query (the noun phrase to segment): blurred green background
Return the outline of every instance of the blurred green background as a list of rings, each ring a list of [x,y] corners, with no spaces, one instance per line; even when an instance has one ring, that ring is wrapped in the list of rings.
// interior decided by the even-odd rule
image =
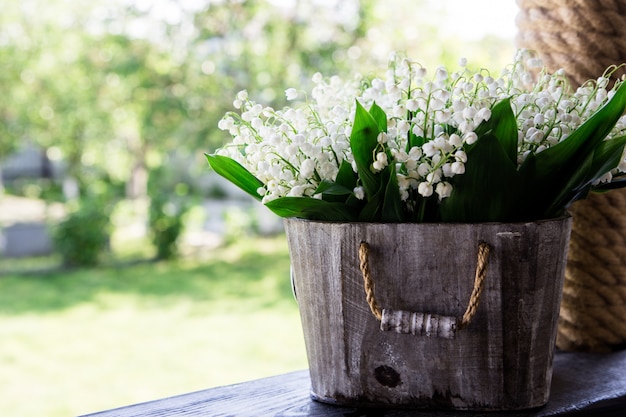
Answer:
[[[290,87],[308,90],[313,73],[346,75],[357,72],[368,75],[384,72],[388,55],[397,50],[433,69],[440,64],[455,66],[460,57],[467,57],[469,66],[501,70],[514,56],[515,0],[105,0],[82,2],[67,0],[0,0],[0,329],[0,414],[15,416],[60,416],[77,415],[307,367],[297,308],[289,283],[289,257],[280,221],[210,172],[203,155],[230,140],[216,125],[240,89],[247,89],[252,99],[278,108],[286,104],[284,90]]]

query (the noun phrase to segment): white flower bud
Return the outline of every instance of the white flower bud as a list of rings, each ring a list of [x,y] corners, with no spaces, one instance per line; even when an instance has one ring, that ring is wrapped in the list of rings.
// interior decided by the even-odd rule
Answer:
[[[444,67],[438,67],[436,70],[435,75],[435,79],[438,81],[443,81],[447,79],[448,77],[448,73],[446,68]]]
[[[450,135],[449,140],[449,142],[453,147],[458,148],[462,146],[463,142],[461,138],[457,133]]]
[[[320,72],[316,72],[313,76],[312,79],[313,83],[318,84],[319,84],[323,81],[323,77],[321,73]]]
[[[289,89],[285,90],[286,99],[289,101],[295,100],[297,98],[298,94],[296,89],[294,88],[287,88]]]
[[[285,156],[291,157],[295,156],[298,152],[298,146],[293,144],[289,144],[283,148]]]
[[[233,119],[230,117],[225,117],[218,122],[218,128],[221,130],[229,130],[233,127],[234,123]]]
[[[311,178],[313,175],[315,168],[315,160],[311,159],[306,159],[301,163],[300,168],[300,176],[304,178]]]
[[[409,160],[409,155],[404,151],[395,151],[394,154],[394,159],[398,162],[402,163],[407,162],[408,158]]]
[[[412,131],[412,133],[419,137],[420,137],[424,136],[424,132],[421,126],[417,125],[414,125],[411,131]]]
[[[430,197],[433,193],[433,185],[427,182],[421,182],[418,186],[418,193],[424,197]]]
[[[416,169],[418,165],[417,162],[418,161],[414,159],[410,159],[405,162],[405,166],[407,169],[408,170],[412,171]]]
[[[453,188],[451,184],[447,182],[441,182],[437,184],[435,191],[439,197],[439,201],[450,196]]]
[[[477,110],[472,107],[468,107],[463,110],[463,117],[466,119],[470,119],[470,120],[474,119]]]
[[[292,187],[287,194],[287,196],[294,197],[302,197],[304,193],[305,187],[302,185],[296,185]]]
[[[405,137],[409,131],[410,129],[410,124],[407,120],[402,120],[397,123],[397,134],[400,136]]]
[[[432,157],[439,152],[439,150],[432,141],[429,141],[424,144],[422,148],[425,155],[429,157]]]
[[[451,170],[453,173],[458,175],[461,174],[465,173],[465,166],[462,162],[458,162],[458,161],[451,164]]]
[[[302,134],[300,133],[293,136],[292,141],[295,144],[300,145],[304,143],[305,143],[305,136]]]
[[[252,127],[256,130],[260,130],[263,126],[263,122],[260,118],[256,117],[252,119],[251,122]]]
[[[246,101],[248,98],[248,94],[246,90],[242,90],[238,92],[236,98],[241,101]]]
[[[338,167],[336,166],[334,162],[331,162],[327,161],[322,164],[319,170],[319,173],[323,180],[324,179],[333,180],[336,176],[338,171]]]
[[[475,121],[478,123],[489,120],[491,116],[491,110],[488,108],[481,108],[477,113],[475,117]]]
[[[441,175],[440,170],[435,170],[437,171],[431,172],[426,176],[426,180],[432,184],[437,183],[441,181]]]
[[[430,109],[434,110],[435,111],[441,110],[444,108],[445,104],[443,101],[436,99],[432,99],[430,102]]]
[[[243,121],[250,122],[253,118],[254,116],[252,112],[250,111],[245,111],[241,113],[241,117]]]
[[[422,151],[419,147],[415,146],[409,150],[409,158],[416,160],[417,160],[422,157]]]
[[[470,145],[474,143],[475,143],[478,138],[475,132],[468,132],[463,136],[463,140],[466,144]]]
[[[376,159],[372,165],[373,171],[376,172],[383,170],[388,164],[388,161],[386,153],[382,152],[378,152],[376,156]]]
[[[452,107],[455,112],[463,112],[463,111],[466,107],[467,106],[465,102],[460,100],[454,100],[452,103]]]
[[[541,59],[537,58],[532,58],[527,60],[527,64],[528,68],[532,69],[541,68],[543,67],[543,63]]]
[[[407,100],[405,106],[408,111],[414,112],[418,110],[419,108],[419,103],[417,99],[412,98],[412,99]]]
[[[420,176],[420,177],[424,177],[429,173],[431,169],[430,165],[424,162],[418,166],[417,171]]]
[[[523,83],[528,84],[532,84],[533,80],[533,76],[530,74],[529,73],[525,73],[524,75],[523,73],[522,79]]]

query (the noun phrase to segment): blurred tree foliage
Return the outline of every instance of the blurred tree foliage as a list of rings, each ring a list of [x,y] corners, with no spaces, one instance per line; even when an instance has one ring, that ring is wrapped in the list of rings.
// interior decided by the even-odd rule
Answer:
[[[285,104],[283,91],[289,87],[307,88],[312,74],[318,71],[329,74],[358,70],[367,74],[372,65],[383,66],[389,50],[406,50],[412,56],[433,56],[446,59],[462,46],[449,47],[432,41],[438,35],[433,21],[421,8],[426,0],[392,0],[385,2],[370,0],[319,1],[315,0],[190,0],[183,1],[99,0],[80,2],[69,0],[23,0],[16,2],[3,0],[0,22],[0,164],[7,154],[28,143],[48,149],[52,158],[63,158],[70,176],[76,179],[82,192],[96,184],[130,196],[146,196],[149,175],[163,164],[179,164],[180,169],[170,168],[195,192],[192,178],[207,170],[202,154],[219,146],[227,138],[215,127],[223,114],[232,108],[232,100],[237,91],[245,88],[253,98],[278,107]],[[403,10],[396,18],[386,15],[381,3],[389,4],[390,10]],[[397,17],[412,24],[398,24]]]

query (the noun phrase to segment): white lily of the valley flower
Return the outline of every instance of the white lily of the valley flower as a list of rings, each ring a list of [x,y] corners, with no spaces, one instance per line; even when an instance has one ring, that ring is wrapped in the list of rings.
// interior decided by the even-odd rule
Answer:
[[[388,164],[388,158],[385,152],[380,152],[376,154],[376,159],[373,163],[372,167],[375,172],[377,172],[383,170]]]
[[[423,182],[419,183],[417,191],[423,197],[430,197],[433,193],[433,185],[428,182]]]
[[[435,191],[439,198],[439,200],[443,200],[443,199],[448,197],[451,195],[453,187],[450,183],[444,181],[437,184]]]
[[[456,175],[459,175],[465,173],[465,166],[462,162],[458,162],[458,161],[451,164],[451,172]]]
[[[459,61],[459,70],[454,73],[440,67],[430,73],[421,65],[395,54],[388,71],[379,78],[368,80],[359,75],[345,80],[338,77],[325,78],[320,72],[312,76],[314,88],[304,96],[311,100],[304,104],[278,110],[253,102],[245,90],[238,93],[233,104],[237,112],[227,114],[218,124],[219,129],[230,132],[233,138],[232,143],[217,152],[238,162],[265,184],[257,190],[265,203],[288,195],[310,196],[323,180],[334,181],[344,160],[358,173],[350,143],[356,100],[369,109],[374,102],[387,114],[387,132],[378,135],[372,170],[376,175],[390,165],[396,168],[400,196],[408,211],[414,210],[416,194],[426,199],[435,194],[440,200],[449,197],[454,191],[450,178],[464,174],[466,165],[473,158],[466,148],[480,140],[475,131],[481,123],[490,120],[493,104],[509,98],[518,128],[518,164],[522,164],[530,154],[544,151],[566,139],[587,118],[612,97],[607,76],[572,91],[564,89],[565,73],[541,73],[535,82],[530,83],[537,60],[521,50],[516,56],[514,65],[502,72],[498,79],[483,71],[471,72],[465,59]],[[626,129],[626,119],[620,119],[608,138],[623,134]],[[287,100],[296,100],[300,95],[294,87],[284,90]],[[359,186],[352,191],[357,198],[366,198],[363,188]],[[626,152],[616,171],[626,172]]]
[[[356,198],[360,200],[362,200],[366,197],[365,196],[364,188],[360,186],[353,188],[353,193]]]
[[[298,96],[297,90],[294,88],[287,88],[289,89],[285,90],[286,99],[289,101],[295,100]]]

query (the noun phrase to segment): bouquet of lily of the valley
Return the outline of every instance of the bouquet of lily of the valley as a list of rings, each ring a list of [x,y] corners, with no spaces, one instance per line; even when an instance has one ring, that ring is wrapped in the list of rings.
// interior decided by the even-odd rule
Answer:
[[[240,112],[227,113],[218,125],[233,136],[232,142],[206,158],[214,170],[263,203],[279,216],[342,222],[352,221],[373,222],[506,222],[538,220],[561,216],[574,201],[585,198],[590,191],[604,191],[626,185],[624,150],[626,143],[626,88],[621,80],[610,80],[617,68],[610,68],[596,80],[592,80],[575,90],[571,88],[563,71],[548,73],[530,52],[517,51],[513,64],[494,79],[487,70],[470,71],[462,59],[456,73],[439,66],[431,75],[422,66],[403,57],[394,56],[384,78],[369,79],[359,75],[347,81],[335,76],[328,79],[319,74],[313,76],[314,87],[309,94],[291,88],[286,91],[287,99],[298,103],[292,107],[277,110],[252,102],[245,91],[239,93],[233,104]]]

